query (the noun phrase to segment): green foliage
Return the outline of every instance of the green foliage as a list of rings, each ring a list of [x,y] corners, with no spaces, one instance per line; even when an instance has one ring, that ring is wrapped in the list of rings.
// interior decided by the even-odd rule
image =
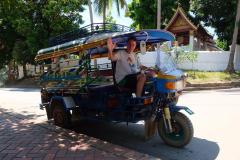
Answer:
[[[187,80],[191,83],[209,83],[224,82],[235,81],[239,81],[240,79],[240,74],[236,73],[237,74],[231,74],[224,72],[212,72],[196,71],[186,71],[188,75],[188,79]]]
[[[34,58],[37,51],[41,48],[47,47],[48,43],[48,39],[53,36],[78,28],[79,24],[83,23],[81,13],[84,9],[81,5],[86,3],[86,0],[81,1],[77,0],[61,0],[63,1],[51,0],[25,1],[18,0],[0,0],[0,42],[4,44],[4,49],[0,50],[0,53],[5,55],[6,57],[0,56],[0,62],[4,61],[6,64],[12,57],[12,50],[15,59],[16,58],[17,62],[21,63],[25,62],[34,63]]]
[[[227,42],[226,40],[221,40],[217,39],[216,42],[217,47],[222,48],[220,49],[227,50],[228,49]]]
[[[197,19],[203,21],[206,26],[210,26],[214,28],[216,32],[219,39],[220,40],[226,40],[227,44],[227,48],[231,43],[233,32],[236,14],[237,4],[237,0],[227,0],[229,1],[223,0],[203,0],[205,1],[199,0],[192,0],[191,11],[195,14]]]
[[[12,55],[15,61],[22,65],[26,64],[27,63],[31,63],[35,56],[34,54],[29,54],[30,52],[29,48],[26,42],[25,41],[21,41],[19,40],[17,41],[16,41],[12,51]],[[26,58],[23,58],[24,57]]]
[[[0,68],[0,88],[2,86],[7,79],[8,75],[7,72],[7,70],[4,66],[1,70]]]
[[[184,63],[182,62],[188,61],[192,63],[192,64],[196,61],[198,56],[197,52],[189,50],[184,49],[180,47],[174,47],[175,58],[174,58],[177,64],[178,63]]]
[[[14,42],[18,35],[12,26],[11,22],[10,22],[5,19],[4,20],[4,15],[2,14],[2,6],[0,5],[0,22],[1,20],[0,27],[0,69],[4,67],[5,65],[9,63],[12,58],[11,52],[14,45]],[[1,5],[1,1],[0,3]]]
[[[112,0],[94,0],[94,5],[95,13],[96,11],[98,15],[103,15],[104,11],[106,15],[106,10],[110,10],[111,12]]]
[[[106,18],[106,23],[112,23],[116,24],[116,20],[111,16],[111,12],[109,12]]]
[[[134,22],[132,26],[134,27],[138,27],[141,29],[151,29],[156,28],[157,24],[157,0],[133,0],[131,4],[127,5],[129,9],[128,16],[133,19]],[[190,0],[177,0],[179,1],[171,0],[161,0],[161,22],[162,28],[167,25],[168,22],[175,12],[175,8],[176,10],[179,4],[186,12],[189,11],[190,5]]]
[[[116,9],[117,8],[118,15],[120,15],[120,8],[124,9],[122,8],[127,7],[127,4],[125,0],[94,0],[94,5],[95,11],[99,14],[97,15],[102,15],[103,17],[103,23],[107,22],[106,19],[106,15],[107,11],[110,12],[111,12],[113,4],[113,1],[116,5]]]

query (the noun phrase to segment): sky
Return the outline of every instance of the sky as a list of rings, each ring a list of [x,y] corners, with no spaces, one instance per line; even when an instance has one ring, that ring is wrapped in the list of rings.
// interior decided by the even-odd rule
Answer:
[[[125,25],[126,26],[130,26],[133,22],[133,20],[131,18],[123,16],[125,15],[125,9],[121,9],[120,12],[120,17],[117,12],[117,11],[114,6],[116,4],[113,4],[112,15],[117,24]],[[90,24],[90,19],[89,10],[88,6],[84,6],[85,10],[82,15],[83,17],[84,23],[81,25],[82,27]],[[93,16],[93,22],[96,23],[102,23],[102,16],[97,15],[94,11],[94,8],[92,4]],[[205,27],[205,28],[210,34],[214,36],[214,39],[217,39],[217,37],[215,33],[213,28],[211,27]],[[131,3],[133,1],[131,0],[126,0],[127,4]],[[93,0],[92,1],[93,3]]]

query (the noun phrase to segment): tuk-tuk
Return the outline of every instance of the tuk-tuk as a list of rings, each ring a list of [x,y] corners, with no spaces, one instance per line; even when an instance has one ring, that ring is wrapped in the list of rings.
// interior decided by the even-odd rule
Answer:
[[[183,90],[186,82],[186,77],[183,72],[173,67],[169,71],[169,64],[164,67],[164,60],[154,67],[155,75],[147,78],[142,96],[137,98],[134,90],[119,87],[115,80],[115,63],[106,59],[108,51],[106,45],[108,38],[112,38],[113,42],[117,44],[116,50],[125,48],[127,43],[127,38],[134,36],[137,42],[137,51],[142,52],[147,58],[148,54],[155,53],[158,57],[169,56],[157,53],[156,44],[168,41],[175,41],[174,36],[169,32],[161,30],[146,30],[136,31],[130,28],[120,25],[107,23],[101,24],[99,23],[90,25],[68,33],[50,39],[49,47],[39,51],[35,59],[38,63],[43,65],[43,73],[40,78],[41,86],[42,84],[41,95],[42,104],[39,106],[46,109],[48,119],[53,119],[55,124],[62,127],[70,127],[72,116],[82,117],[113,122],[118,122],[135,123],[144,119],[146,123],[145,129],[148,134],[153,135],[156,126],[160,136],[166,144],[176,147],[182,147],[188,144],[191,140],[193,136],[193,127],[191,122],[187,116],[179,111],[184,110],[190,114],[194,114],[191,110],[184,106],[178,106],[177,101]]]

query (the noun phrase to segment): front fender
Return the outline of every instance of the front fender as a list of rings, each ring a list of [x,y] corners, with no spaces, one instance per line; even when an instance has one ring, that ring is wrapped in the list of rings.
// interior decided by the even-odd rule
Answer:
[[[184,110],[185,111],[189,114],[191,115],[195,113],[187,107],[185,106],[183,106],[171,105],[170,107],[169,105],[170,112],[173,113],[179,112],[180,110]],[[157,113],[157,119],[163,118],[162,117],[162,109],[161,111]]]
[[[189,114],[191,115],[195,113],[187,107],[186,106],[182,106],[172,105],[173,106],[169,106],[170,112],[173,113],[171,112],[175,113],[173,112],[179,112],[180,110],[184,110],[185,111]]]

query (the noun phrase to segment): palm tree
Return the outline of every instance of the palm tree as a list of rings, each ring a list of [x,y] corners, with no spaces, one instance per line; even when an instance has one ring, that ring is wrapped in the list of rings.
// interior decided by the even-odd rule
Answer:
[[[161,29],[161,0],[158,0],[157,7],[157,29]]]
[[[125,0],[94,0],[95,11],[100,15],[103,15],[103,23],[105,23],[106,19],[106,12],[107,10],[111,10],[113,1],[116,3],[118,13],[120,16],[120,7],[122,8],[126,7],[127,9],[127,4]]]
[[[89,11],[90,15],[90,19],[91,25],[93,22],[93,17],[92,8],[92,4],[91,0],[88,0]]]
[[[229,60],[228,65],[226,71],[227,72],[231,73],[235,73],[234,64],[234,57],[235,51],[237,40],[238,32],[239,28],[240,12],[240,0],[238,0],[237,13],[235,23],[234,31],[232,40],[232,44],[231,46]]]

